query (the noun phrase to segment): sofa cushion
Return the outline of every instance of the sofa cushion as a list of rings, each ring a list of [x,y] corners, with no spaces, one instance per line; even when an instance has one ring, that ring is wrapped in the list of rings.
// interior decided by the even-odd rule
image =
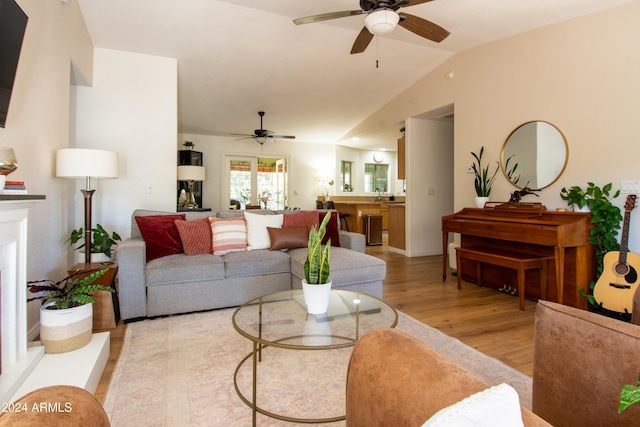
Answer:
[[[178,230],[185,255],[212,254],[212,235],[211,224],[208,218],[202,218],[195,220],[188,221],[186,220],[175,220],[175,224]]]
[[[146,244],[146,263],[155,259],[169,255],[182,253],[183,249],[179,233],[174,220],[184,220],[186,216],[179,214],[172,215],[162,215],[136,216],[135,219],[143,239]]]
[[[187,256],[184,254],[177,254],[155,259],[147,264],[145,274],[146,283],[147,287],[160,285],[199,281],[205,280],[224,279],[225,275],[224,263],[221,257],[216,255],[206,254]]]
[[[518,394],[514,388],[504,383],[474,394],[450,406],[443,408],[425,422],[422,427],[442,427],[446,426],[467,427],[514,427],[523,426],[521,409]]]
[[[268,249],[270,246],[270,241],[267,227],[281,228],[283,221],[283,214],[278,214],[272,215],[256,214],[245,211],[244,215],[247,225],[247,250],[253,250]]]
[[[344,248],[331,246],[330,255],[330,276],[333,286],[339,286],[345,284],[360,283],[384,279],[386,272],[386,263],[380,259]],[[305,247],[298,249],[291,249],[287,253],[291,258],[291,272],[298,278],[304,278],[304,265],[308,251]]]
[[[241,217],[223,219],[210,217],[209,220],[211,224],[212,236],[212,250],[215,255],[223,255],[231,252],[240,251],[245,251],[247,248],[247,230],[245,218]]]
[[[279,251],[261,250],[237,252],[227,254],[222,257],[224,261],[226,278],[228,278],[267,275],[277,273],[289,273],[291,266],[289,256],[285,253]]]
[[[283,220],[283,228],[288,228],[307,227],[307,234],[313,226],[318,227],[319,225],[319,217],[316,211],[300,211],[292,213],[285,214]]]
[[[304,248],[308,246],[309,232],[306,226],[301,227],[277,228],[267,227],[270,240],[270,250],[279,250],[295,248]]]

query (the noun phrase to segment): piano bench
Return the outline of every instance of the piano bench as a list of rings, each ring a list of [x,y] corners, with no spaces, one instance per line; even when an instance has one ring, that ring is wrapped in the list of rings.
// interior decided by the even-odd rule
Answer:
[[[481,248],[462,248],[456,248],[457,276],[457,283],[458,289],[461,289],[462,272],[462,259],[472,260],[477,262],[477,271],[478,285],[482,285],[482,264],[486,263],[517,270],[517,285],[519,297],[519,304],[520,310],[524,310],[525,280],[525,271],[531,269],[540,269],[540,286],[542,299],[546,301],[547,275],[547,257],[542,257],[523,253],[501,251],[493,249]]]

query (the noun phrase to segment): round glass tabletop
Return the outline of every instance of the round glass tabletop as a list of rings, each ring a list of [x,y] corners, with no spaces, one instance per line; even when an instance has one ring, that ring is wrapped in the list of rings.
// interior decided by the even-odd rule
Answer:
[[[373,329],[385,327],[395,327],[398,321],[397,311],[380,299],[366,294],[352,291],[332,289],[327,313],[316,315],[307,313],[302,289],[274,293],[253,299],[242,305],[234,312],[232,320],[234,328],[242,335],[254,342],[264,345],[294,349],[327,349],[353,346],[360,336]]]

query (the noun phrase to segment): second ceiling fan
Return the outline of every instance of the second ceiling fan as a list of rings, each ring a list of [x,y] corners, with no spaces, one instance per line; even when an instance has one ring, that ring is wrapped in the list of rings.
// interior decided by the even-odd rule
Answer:
[[[434,23],[414,15],[398,12],[402,6],[412,6],[428,2],[433,0],[360,0],[360,10],[332,12],[294,19],[293,22],[297,25],[323,21],[357,15],[366,14],[365,26],[360,32],[355,41],[351,50],[351,54],[364,52],[375,35],[382,35],[390,33],[398,25],[424,38],[438,43],[445,39],[450,33],[445,29]]]

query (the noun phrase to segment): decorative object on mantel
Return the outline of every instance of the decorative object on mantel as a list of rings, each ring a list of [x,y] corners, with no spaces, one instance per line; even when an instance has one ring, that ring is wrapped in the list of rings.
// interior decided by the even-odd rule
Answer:
[[[193,209],[198,208],[193,190],[195,180],[196,181],[205,181],[205,167],[203,166],[182,165],[177,167],[177,177],[178,181],[187,181],[188,185],[188,197],[184,204],[183,208]]]
[[[28,302],[38,300],[42,301],[43,305],[40,312],[40,337],[46,352],[51,354],[71,351],[82,347],[90,341],[93,325],[93,305],[94,299],[89,293],[100,290],[114,293],[114,289],[97,284],[92,284],[96,279],[105,273],[108,269],[96,269],[87,276],[81,278],[77,277],[88,273],[84,271],[77,271],[57,282],[47,279],[27,282],[27,289],[33,294],[40,294],[26,300]]]
[[[195,144],[193,142],[189,141],[185,141],[183,144],[184,147],[189,150],[193,150],[195,146]]]
[[[6,176],[15,171],[18,167],[17,160],[13,149],[9,147],[0,147],[0,175]]]
[[[475,175],[474,184],[476,195],[476,207],[480,208],[484,207],[484,204],[488,201],[495,178],[500,166],[497,162],[495,171],[491,175],[489,171],[489,165],[483,168],[482,165],[482,158],[484,150],[484,146],[482,146],[478,156],[475,152],[470,152],[476,161],[472,165],[472,169]]]
[[[326,232],[326,227],[331,217],[331,212],[328,211],[318,229],[313,226],[309,232],[308,251],[307,257],[304,266],[305,279],[302,280],[303,294],[308,313],[313,314],[321,314],[327,312],[331,288],[330,271],[330,251],[331,241],[329,240],[323,249],[321,243]]]
[[[4,194],[6,179],[9,174],[16,170],[18,166],[16,157],[14,152],[12,148],[8,147],[0,147],[0,192]]]
[[[100,224],[96,224],[96,227],[91,230],[92,234],[91,247],[91,262],[97,262],[110,261],[113,255],[112,246],[117,245],[117,241],[121,241],[121,237],[114,231],[110,235]],[[72,230],[67,242],[73,245],[84,239],[84,229],[82,227]],[[83,242],[81,245],[75,248],[77,250],[86,249],[86,242]],[[85,258],[85,252],[79,252],[83,259],[79,259],[78,262],[82,262]],[[96,256],[98,255],[102,255],[102,259]]]
[[[76,179],[83,178],[86,180],[86,188],[81,190],[84,196],[84,233],[85,245],[92,248],[91,239],[92,196],[95,191],[91,189],[91,178],[104,179],[117,178],[118,174],[118,156],[116,152],[103,150],[74,148],[67,148],[57,150],[57,165],[56,169],[57,177],[72,178]],[[91,252],[85,251],[85,263],[91,263]]]

